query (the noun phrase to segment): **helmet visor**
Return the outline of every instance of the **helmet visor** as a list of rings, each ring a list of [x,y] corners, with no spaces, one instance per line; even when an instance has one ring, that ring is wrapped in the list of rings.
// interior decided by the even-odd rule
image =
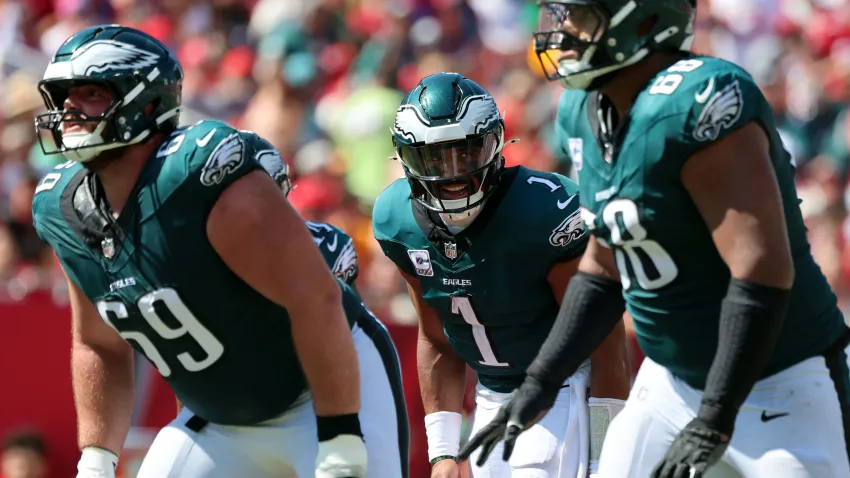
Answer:
[[[488,133],[482,135],[469,137],[463,140],[435,144],[403,146],[399,147],[398,151],[401,159],[410,172],[422,179],[448,179],[455,178],[480,169],[494,159],[499,140],[495,134]]]
[[[548,78],[558,77],[558,67],[562,61],[579,61],[590,47],[600,40],[607,28],[607,17],[597,7],[583,3],[539,2],[540,7],[537,30],[534,35],[535,51]]]

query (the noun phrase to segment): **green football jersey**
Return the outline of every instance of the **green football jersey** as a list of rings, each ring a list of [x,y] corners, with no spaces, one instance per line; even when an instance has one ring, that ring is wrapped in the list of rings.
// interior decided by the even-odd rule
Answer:
[[[151,361],[187,408],[211,422],[232,425],[250,425],[281,415],[307,388],[295,351],[287,311],[270,301],[237,277],[217,255],[206,235],[207,217],[221,192],[237,179],[260,167],[256,157],[266,152],[256,147],[256,136],[210,120],[176,130],[147,162],[136,185],[118,219],[113,221],[98,183],[83,165],[70,161],[59,166],[38,183],[33,202],[34,223],[39,236],[52,247],[70,278],[94,302],[104,321]],[[359,299],[349,287],[341,283],[350,322],[363,312]]]
[[[335,226],[325,223],[307,221],[305,222],[331,271],[336,278],[350,285],[354,285],[356,279],[359,273],[358,256],[352,238]]]
[[[442,319],[444,332],[454,350],[477,372],[482,385],[499,392],[510,392],[521,383],[526,369],[537,354],[555,319],[559,308],[547,277],[554,265],[580,257],[586,247],[587,235],[578,213],[577,184],[560,175],[516,167],[504,170],[499,187],[488,200],[479,215],[467,229],[453,236],[448,233],[438,216],[411,199],[411,191],[407,179],[398,179],[379,196],[373,211],[374,234],[384,252],[403,272],[420,280],[425,301],[439,312]]]
[[[606,143],[597,132],[607,128],[598,115],[600,95],[581,91],[565,91],[558,109],[557,130],[563,146],[579,172],[582,217],[594,236],[614,250],[623,285],[625,300],[643,353],[696,388],[703,388],[718,343],[720,307],[731,277],[714,244],[709,230],[679,178],[685,160],[701,149],[753,121],[762,126],[769,138],[771,157],[781,193],[796,274],[789,310],[775,352],[763,375],[768,376],[809,357],[820,354],[841,334],[844,322],[835,297],[810,252],[794,182],[794,168],[776,130],[772,110],[751,77],[732,63],[712,57],[690,56],[659,73],[637,97],[628,118],[622,119],[619,139]]]

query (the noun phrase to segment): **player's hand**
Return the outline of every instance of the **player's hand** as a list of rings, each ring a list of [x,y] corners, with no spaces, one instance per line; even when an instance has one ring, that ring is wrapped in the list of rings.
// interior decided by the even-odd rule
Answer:
[[[361,478],[365,477],[367,466],[367,454],[364,441],[360,436],[348,434],[341,434],[329,440],[319,442],[319,450],[316,465],[315,478]]]
[[[115,472],[118,461],[118,456],[109,450],[95,447],[84,447],[77,467],[78,471],[76,478],[115,478]]]
[[[482,451],[476,462],[477,466],[483,466],[489,455],[500,440],[504,439],[503,460],[507,461],[510,457],[514,448],[516,440],[520,433],[538,421],[553,405],[561,387],[545,384],[530,376],[526,376],[525,382],[515,391],[509,402],[498,411],[494,419],[469,440],[458,455],[459,460],[466,460],[476,448],[482,447]]]
[[[432,466],[430,478],[461,478],[460,469],[460,465],[452,459],[443,459]]]
[[[691,421],[677,436],[665,456],[652,472],[651,478],[702,478],[708,469],[720,460],[728,447],[730,437],[713,429],[704,422],[698,418]]]

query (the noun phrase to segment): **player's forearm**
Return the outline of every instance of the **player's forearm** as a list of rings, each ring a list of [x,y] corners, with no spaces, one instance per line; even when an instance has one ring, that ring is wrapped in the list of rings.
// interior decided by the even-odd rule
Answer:
[[[613,398],[623,400],[627,399],[630,388],[630,376],[625,338],[624,324],[621,320],[614,329],[603,342],[591,355],[590,396],[598,398]]]
[[[296,352],[303,369],[312,394],[317,415],[328,416],[355,414],[360,410],[360,389],[359,368],[357,355],[343,308],[339,289],[335,284],[336,289],[310,298],[311,306],[289,310]]]
[[[444,340],[434,344],[421,330],[417,347],[417,365],[424,411],[429,460],[447,460],[458,455],[462,425],[462,407],[465,388],[466,363]]]
[[[128,346],[126,351],[110,351],[92,348],[76,342],[72,349],[72,376],[78,424],[78,444],[81,449],[88,446],[93,446],[109,450],[118,455],[121,451],[130,426],[134,390],[132,349]]]
[[[417,349],[417,364],[420,388],[425,413],[448,412],[461,413],[466,380],[466,365],[462,358],[450,348],[448,344],[436,345],[420,334]]]
[[[568,287],[556,320],[537,356],[527,370],[527,374],[541,383],[553,387],[560,387],[607,337],[619,322],[625,309],[620,283],[605,277],[580,271],[573,278]]]
[[[737,412],[770,360],[782,326],[790,297],[790,291],[732,279],[726,296],[722,304],[718,347],[707,378],[701,406],[698,416],[718,431],[729,434],[733,431]]]

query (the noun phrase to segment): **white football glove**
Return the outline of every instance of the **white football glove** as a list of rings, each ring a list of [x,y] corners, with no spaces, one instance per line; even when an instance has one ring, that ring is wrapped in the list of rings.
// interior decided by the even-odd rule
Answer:
[[[365,477],[367,466],[367,453],[364,441],[360,436],[348,434],[342,434],[330,440],[319,443],[315,477],[320,478],[361,478]]]
[[[597,473],[602,446],[609,424],[614,418],[624,407],[625,401],[617,399],[591,397],[588,400],[590,420],[590,473],[593,474]]]
[[[82,454],[77,466],[78,472],[75,478],[115,478],[115,474],[118,461],[118,456],[112,452],[103,448],[93,447],[86,447],[82,449]]]

